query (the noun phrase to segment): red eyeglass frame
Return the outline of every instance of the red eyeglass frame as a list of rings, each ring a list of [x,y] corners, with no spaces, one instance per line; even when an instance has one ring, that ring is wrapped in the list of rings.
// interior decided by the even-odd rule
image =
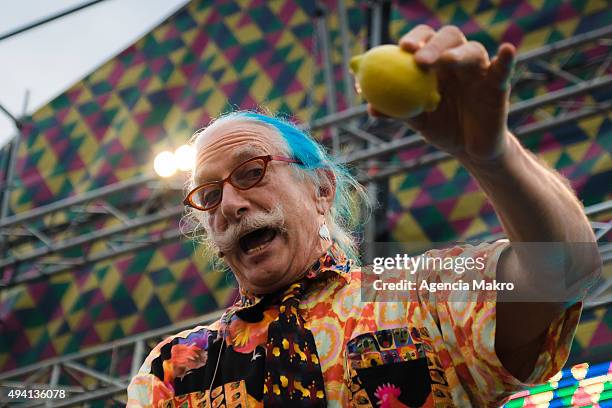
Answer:
[[[263,155],[259,156],[253,157],[241,163],[235,167],[225,179],[217,181],[207,182],[199,185],[192,189],[183,200],[183,204],[202,211],[211,211],[220,205],[223,195],[223,185],[227,182],[235,188],[244,191],[248,190],[259,184],[266,174],[268,163],[271,161],[281,161],[290,163],[303,164],[300,160],[293,159],[282,156],[274,155]],[[233,184],[231,178],[236,170],[248,163],[256,160],[262,160],[264,163],[263,171],[260,178],[250,186],[246,188],[242,188]],[[213,206],[209,208],[202,207],[195,203],[193,200],[194,195],[200,190],[211,185],[219,185],[221,193],[218,202]]]

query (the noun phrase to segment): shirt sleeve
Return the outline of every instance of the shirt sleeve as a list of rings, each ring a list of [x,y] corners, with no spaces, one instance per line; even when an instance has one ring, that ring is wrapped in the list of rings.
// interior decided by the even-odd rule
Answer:
[[[532,373],[524,382],[517,379],[503,366],[495,351],[496,301],[489,296],[486,301],[476,300],[479,291],[470,290],[461,294],[468,297],[461,301],[453,301],[452,297],[436,298],[437,293],[429,293],[428,305],[430,313],[434,314],[445,346],[457,374],[457,379],[468,394],[471,401],[480,406],[496,406],[513,394],[530,387],[545,382],[561,370],[568,357],[570,348],[582,309],[582,303],[578,303],[569,308],[550,325]],[[501,254],[508,246],[508,240],[474,246],[457,247],[434,254],[438,257],[459,256],[485,259],[484,266],[480,272],[488,281],[495,279],[498,264]]]
[[[128,399],[126,408],[153,407],[157,407],[159,402],[165,400],[172,398],[174,395],[174,391],[156,376],[151,371],[151,365],[152,361],[159,357],[162,346],[172,341],[173,338],[171,337],[157,345],[146,358],[137,375],[133,377],[127,389]]]

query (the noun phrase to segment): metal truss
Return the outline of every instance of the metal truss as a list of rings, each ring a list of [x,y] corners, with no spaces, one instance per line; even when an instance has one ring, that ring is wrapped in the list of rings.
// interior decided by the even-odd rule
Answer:
[[[4,242],[5,250],[0,262],[0,286],[10,286],[81,268],[90,264],[180,239],[182,235],[178,223],[183,210],[180,200],[183,179],[160,180],[150,174],[123,181],[22,213],[0,219],[0,242]],[[539,48],[518,56],[513,88],[517,91],[555,82],[570,83],[554,91],[527,99],[513,101],[509,111],[511,129],[520,139],[573,122],[609,112],[612,105],[609,92],[612,87],[612,52],[605,45],[612,41],[612,27],[606,27]],[[450,159],[450,155],[430,147],[415,159],[400,162],[391,158],[401,150],[426,148],[424,139],[399,122],[368,118],[365,105],[358,105],[313,121],[303,126],[316,135],[335,128],[337,137],[330,141],[338,161],[354,168],[360,181],[367,184],[370,191],[375,190],[388,177]],[[589,61],[572,64],[572,57],[589,51]],[[364,241],[376,240],[372,228]]]
[[[213,322],[221,317],[223,310],[218,310],[196,318],[115,341],[78,352],[19,368],[0,374],[0,389],[37,389],[66,390],[68,396],[64,399],[34,401],[21,406],[30,408],[39,406],[54,407],[74,406],[101,399],[117,404],[125,405],[127,401],[126,390],[130,380],[136,373],[151,349],[166,337],[196,326]],[[585,301],[585,309],[609,302],[612,295],[611,284],[612,276],[607,276],[602,283]],[[612,212],[612,200],[586,208],[587,215],[594,216]],[[591,222],[599,240],[612,230],[612,223]],[[612,244],[606,243],[599,247],[605,263],[612,260]],[[483,241],[493,241],[503,237],[500,233],[483,238]],[[5,400],[0,399],[0,407],[8,406]]]
[[[202,316],[98,346],[79,352],[55,358],[0,374],[0,395],[6,396],[6,389],[37,389],[66,390],[68,396],[62,399],[29,401],[19,406],[25,408],[42,406],[53,407],[61,407],[81,405],[87,402],[102,399],[111,400],[122,405],[126,404],[126,390],[130,380],[137,373],[145,358],[153,347],[169,335],[200,325],[208,324],[219,319],[223,311],[219,310]],[[0,397],[0,407],[9,406],[6,398]]]
[[[0,217],[0,288],[22,284],[68,271],[79,270],[91,264],[182,239],[184,232],[178,222],[184,210],[180,202],[184,182],[180,178],[161,180],[151,175],[144,175],[100,188],[15,215]],[[587,118],[607,114],[612,106],[609,92],[612,87],[611,25],[518,55],[513,84],[514,94],[510,110],[509,126],[518,137],[523,138]],[[391,176],[448,160],[450,156],[426,145],[424,139],[399,122],[369,118],[365,105],[355,105],[336,113],[325,17],[323,11],[316,23],[317,42],[322,53],[328,93],[327,99],[330,114],[304,125],[304,129],[319,137],[333,152],[338,161],[354,168],[360,181],[367,184],[369,193],[374,196]],[[126,386],[148,352],[165,335],[217,319],[222,312],[218,311],[201,317],[0,374],[0,386],[25,385],[31,388],[66,388],[71,395],[68,399],[36,403],[23,406],[58,406],[80,405],[103,398],[124,404]],[[612,244],[608,243],[612,222],[595,221],[612,212],[612,200],[585,208],[599,241],[602,258],[606,263],[612,260]],[[612,277],[606,276],[586,300],[585,307],[591,307],[612,302]],[[343,1],[339,0],[340,34],[343,39],[343,68],[348,66],[348,39]],[[380,2],[373,2],[370,46],[380,43]],[[542,95],[519,99],[522,92],[548,84],[560,84],[557,89]],[[409,149],[424,149],[417,159],[401,162],[394,160],[394,154]],[[372,241],[377,233],[371,224],[364,232]],[[351,104],[354,96],[349,85],[346,97]],[[351,84],[350,73],[345,69],[345,84]],[[9,192],[12,183],[9,179],[5,186]],[[580,58],[587,52],[589,59]],[[497,234],[486,239],[500,238]]]

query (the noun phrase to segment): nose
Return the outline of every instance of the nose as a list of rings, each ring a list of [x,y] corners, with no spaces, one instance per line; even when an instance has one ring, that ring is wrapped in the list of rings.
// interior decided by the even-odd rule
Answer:
[[[225,183],[223,187],[223,193],[221,202],[219,207],[224,218],[229,221],[236,222],[249,211],[250,205],[249,201],[244,196],[244,192],[237,189],[229,183]]]

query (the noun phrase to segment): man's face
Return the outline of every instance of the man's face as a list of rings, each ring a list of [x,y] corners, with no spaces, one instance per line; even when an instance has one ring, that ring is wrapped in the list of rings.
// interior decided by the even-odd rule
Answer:
[[[222,247],[224,258],[235,274],[241,286],[248,291],[255,294],[269,293],[287,286],[298,278],[322,253],[321,243],[318,234],[321,215],[328,209],[328,199],[321,198],[311,182],[301,180],[296,176],[288,163],[280,161],[270,161],[264,177],[256,186],[248,190],[239,190],[226,181],[223,187],[222,200],[218,207],[208,212],[208,229],[215,243],[225,241]],[[281,135],[264,125],[250,122],[229,121],[216,127],[206,135],[199,149],[195,172],[195,184],[225,179],[236,166],[253,157],[264,155],[282,155],[277,146]],[[258,226],[248,220],[260,218]],[[223,235],[229,235],[230,239],[224,239]]]

